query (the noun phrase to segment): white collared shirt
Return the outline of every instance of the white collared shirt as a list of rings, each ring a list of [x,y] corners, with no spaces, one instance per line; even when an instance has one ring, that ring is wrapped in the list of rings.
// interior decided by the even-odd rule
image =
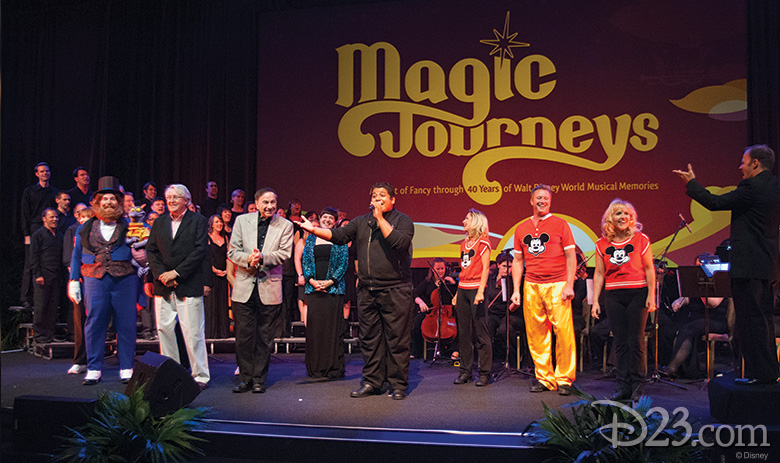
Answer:
[[[183,217],[188,211],[189,210],[185,208],[183,213],[178,216],[178,218],[175,218],[171,215],[172,236],[174,239],[180,226],[182,222]]]

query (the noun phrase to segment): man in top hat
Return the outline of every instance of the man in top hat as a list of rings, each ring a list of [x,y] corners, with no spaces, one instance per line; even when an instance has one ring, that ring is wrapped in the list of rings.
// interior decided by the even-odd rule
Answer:
[[[136,315],[135,303],[138,281],[135,270],[131,262],[131,248],[126,243],[128,223],[123,217],[123,194],[119,189],[119,181],[114,177],[101,177],[98,190],[94,193],[91,202],[96,216],[88,220],[78,229],[70,268],[69,297],[75,304],[82,300],[79,279],[83,278],[87,319],[85,327],[85,342],[87,357],[87,374],[82,384],[93,385],[100,381],[105,351],[106,330],[112,315],[116,326],[118,355],[121,381],[126,384],[132,378],[136,339]]]

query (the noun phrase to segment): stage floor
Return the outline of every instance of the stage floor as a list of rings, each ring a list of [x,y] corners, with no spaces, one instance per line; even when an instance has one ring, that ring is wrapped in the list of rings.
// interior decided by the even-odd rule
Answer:
[[[543,416],[543,403],[554,409],[576,400],[575,396],[564,397],[552,392],[530,393],[531,379],[516,372],[504,375],[487,387],[477,388],[473,383],[457,386],[452,383],[459,371],[449,363],[430,366],[421,360],[412,360],[410,368],[410,387],[405,401],[394,401],[385,395],[356,399],[349,397],[349,392],[359,387],[363,362],[359,353],[347,354],[346,378],[337,381],[315,382],[307,379],[303,353],[274,354],[270,367],[267,393],[261,394],[235,394],[230,391],[237,380],[233,373],[236,367],[234,354],[215,354],[210,357],[211,383],[190,406],[211,408],[210,419],[219,420],[344,427],[466,431],[493,433],[521,433],[529,423]],[[106,359],[102,382],[90,387],[81,385],[82,375],[66,375],[71,363],[68,359],[46,360],[21,351],[2,354],[2,408],[12,408],[16,396],[35,395],[80,398],[95,398],[105,391],[124,392],[125,386],[119,381],[117,360],[112,357]],[[663,407],[671,412],[682,405],[690,412],[689,422],[695,425],[716,422],[710,415],[706,386],[702,388],[702,382],[688,384],[680,382],[687,390],[660,383],[647,384],[646,394],[653,398],[653,405]],[[580,372],[575,385],[598,398],[606,398],[614,392],[614,379],[603,379],[600,370]]]

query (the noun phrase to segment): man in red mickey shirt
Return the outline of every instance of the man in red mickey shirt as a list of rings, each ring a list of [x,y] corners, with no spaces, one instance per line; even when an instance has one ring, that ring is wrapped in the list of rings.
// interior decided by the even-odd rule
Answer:
[[[522,296],[529,349],[534,362],[537,382],[530,388],[531,393],[558,390],[560,395],[569,395],[576,375],[576,348],[572,317],[571,301],[574,296],[573,285],[576,266],[575,241],[568,223],[550,213],[551,191],[548,185],[537,185],[532,191],[530,203],[533,209],[533,216],[519,224],[515,231],[513,273],[514,291],[511,299],[513,303],[520,305]],[[556,367],[552,367],[552,329],[556,336]],[[525,282],[521,296],[520,285],[525,270]]]

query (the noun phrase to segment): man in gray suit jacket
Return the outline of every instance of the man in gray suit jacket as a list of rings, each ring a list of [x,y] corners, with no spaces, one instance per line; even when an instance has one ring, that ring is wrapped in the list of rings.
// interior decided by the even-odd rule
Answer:
[[[697,182],[690,163],[687,171],[677,170],[673,171],[685,181],[688,195],[709,210],[731,210],[731,264],[730,273],[732,297],[734,302],[737,339],[745,361],[744,378],[736,378],[735,383],[750,385],[757,384],[776,385],[778,378],[778,360],[775,348],[775,336],[772,311],[774,302],[773,285],[777,283],[780,272],[780,254],[778,250],[778,228],[780,224],[780,184],[772,172],[775,161],[775,153],[766,145],[754,145],[747,148],[743,154],[740,168],[743,178],[735,190],[721,195],[714,195]]]
[[[277,196],[273,189],[265,188],[256,191],[255,198],[258,212],[239,215],[233,227],[228,256],[236,266],[236,273],[232,296],[236,330],[236,350],[241,382],[233,388],[233,392],[240,393],[251,391],[256,394],[265,392],[269,361],[273,345],[272,322],[279,316],[282,300],[282,262],[291,256],[292,246],[293,226],[291,222],[276,215]]]

